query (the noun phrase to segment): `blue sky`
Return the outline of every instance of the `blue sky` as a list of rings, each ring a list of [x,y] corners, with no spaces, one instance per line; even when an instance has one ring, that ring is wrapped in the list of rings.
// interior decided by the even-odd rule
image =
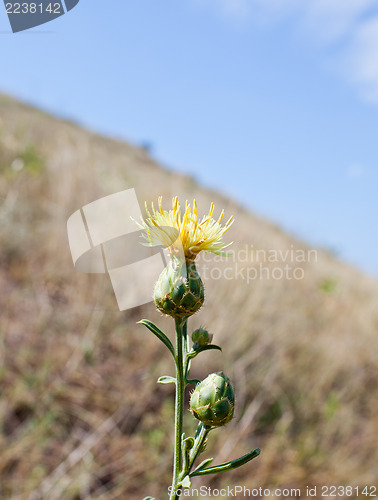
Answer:
[[[72,11],[51,23],[23,33],[12,34],[4,10],[0,7],[0,27],[1,59],[0,90],[42,107],[56,114],[73,119],[92,129],[137,143],[151,142],[154,157],[170,168],[191,174],[204,185],[219,189],[253,210],[273,220],[292,233],[308,241],[337,251],[340,257],[378,276],[377,228],[378,204],[378,8],[376,0],[181,0],[177,2],[99,0],[82,0]]]

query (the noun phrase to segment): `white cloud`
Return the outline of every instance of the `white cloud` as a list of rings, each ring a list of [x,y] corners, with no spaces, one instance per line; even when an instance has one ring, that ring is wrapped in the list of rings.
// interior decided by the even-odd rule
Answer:
[[[345,72],[350,79],[357,84],[361,91],[364,98],[367,100],[378,104],[378,15],[362,23],[356,30],[354,34],[346,55],[344,63]]]
[[[312,37],[318,37],[325,42],[329,42],[338,41],[342,38],[350,36],[366,13],[376,4],[376,0],[309,0],[306,2],[301,2],[302,8],[304,7],[304,19],[305,23],[311,30]]]
[[[321,47],[321,49],[327,49],[327,58],[331,57],[333,67],[341,73],[343,77],[356,86],[360,94],[364,99],[378,103],[378,0],[193,0],[198,3],[209,6],[227,16],[259,23],[278,23],[284,19],[295,17],[296,23],[301,36]]]

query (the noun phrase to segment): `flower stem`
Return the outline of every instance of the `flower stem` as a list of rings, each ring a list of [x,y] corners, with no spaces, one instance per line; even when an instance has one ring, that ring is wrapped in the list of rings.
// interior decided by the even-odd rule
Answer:
[[[179,477],[182,467],[182,440],[183,420],[184,396],[186,383],[185,382],[184,364],[186,360],[187,344],[187,333],[186,324],[187,320],[182,320],[176,319],[176,354],[175,358],[176,364],[176,388],[175,411],[175,438],[174,461],[173,477],[170,500],[175,500],[177,497],[177,492],[181,485]]]
[[[188,473],[189,473],[201,451],[202,448],[209,432],[210,432],[211,428],[212,427],[207,426],[201,422],[199,425],[199,431],[193,449],[191,450]]]

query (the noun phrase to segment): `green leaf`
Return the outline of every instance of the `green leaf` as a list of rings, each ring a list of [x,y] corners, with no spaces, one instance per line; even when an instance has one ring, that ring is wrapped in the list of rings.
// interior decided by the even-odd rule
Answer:
[[[157,381],[157,383],[164,384],[176,383],[176,378],[169,376],[161,376]]]
[[[206,459],[199,464],[193,472],[194,473],[202,469],[203,469],[211,463],[214,459],[213,458],[210,458]]]
[[[205,426],[206,425],[202,423],[204,422],[199,422],[197,425],[196,431],[195,434],[195,439],[197,439],[199,435],[200,435],[202,430]]]
[[[142,500],[154,500],[156,499],[150,496],[147,497],[146,497]]]
[[[210,344],[208,345],[199,347],[196,349],[189,352],[187,356],[188,356],[189,359],[193,359],[195,357],[200,353],[204,351],[211,350],[218,350],[222,351],[222,348],[219,346],[214,344]]]
[[[185,488],[189,488],[191,487],[191,483],[190,478],[187,474],[187,477],[186,475],[182,482],[182,487]]]
[[[142,324],[148,328],[157,338],[159,338],[170,351],[174,359],[175,357],[175,353],[174,348],[170,340],[169,339],[155,324],[148,320],[144,319],[140,320],[142,321],[137,322],[138,324]]]
[[[193,447],[195,443],[194,438],[192,437],[185,438],[185,434],[182,435],[183,451],[183,467],[182,471],[183,474],[187,474],[189,471],[190,455],[190,451]]]
[[[184,443],[185,449],[186,449],[190,450],[194,445],[194,439],[193,437],[189,437],[183,440],[183,445]]]
[[[202,382],[198,379],[188,379],[185,381],[189,384],[191,384],[195,386],[199,383]]]
[[[225,463],[213,467],[197,470],[198,468],[190,474],[190,477],[198,476],[229,471],[237,468],[243,465],[251,460],[255,458],[260,454],[261,450],[258,448],[254,450],[243,456],[238,459]]]

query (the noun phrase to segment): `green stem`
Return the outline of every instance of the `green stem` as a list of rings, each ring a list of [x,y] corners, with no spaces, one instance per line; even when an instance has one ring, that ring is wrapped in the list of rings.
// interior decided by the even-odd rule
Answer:
[[[182,320],[176,319],[176,354],[175,358],[176,364],[176,388],[175,411],[175,438],[174,461],[173,479],[170,500],[176,500],[178,496],[177,491],[181,485],[179,477],[182,469],[182,441],[183,419],[185,383],[184,363],[186,359],[187,345],[187,333],[186,326],[187,320]]]
[[[206,439],[209,432],[212,429],[201,422],[200,425],[200,429],[194,445],[191,451],[189,463],[189,468],[187,472],[188,473],[189,473],[193,466],[197,458]]]

